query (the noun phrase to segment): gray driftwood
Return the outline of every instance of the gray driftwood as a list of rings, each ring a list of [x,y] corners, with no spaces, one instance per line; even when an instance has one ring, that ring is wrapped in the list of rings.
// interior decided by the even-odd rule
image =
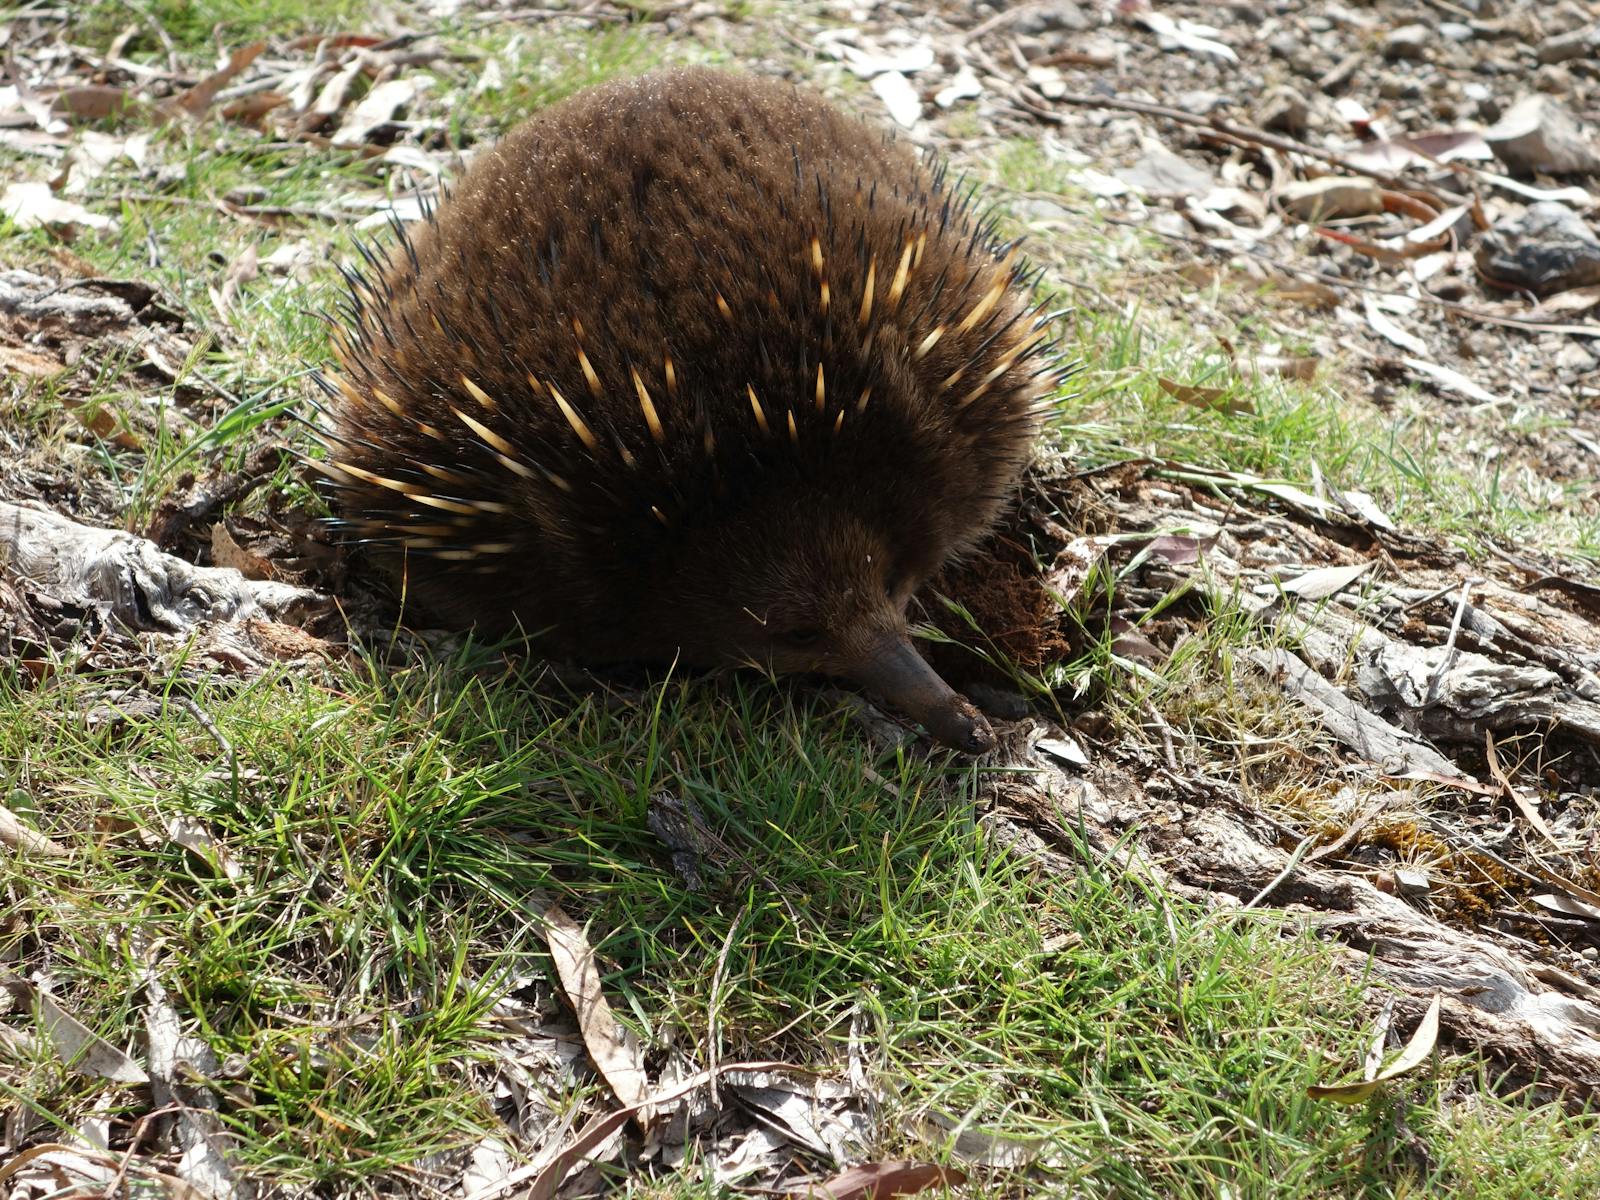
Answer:
[[[236,569],[201,567],[160,551],[150,541],[124,532],[82,525],[47,510],[0,501],[0,563],[55,598],[83,608],[99,609],[133,631],[180,634],[202,625],[263,616],[292,619],[325,602],[315,591],[286,583],[248,579]]]

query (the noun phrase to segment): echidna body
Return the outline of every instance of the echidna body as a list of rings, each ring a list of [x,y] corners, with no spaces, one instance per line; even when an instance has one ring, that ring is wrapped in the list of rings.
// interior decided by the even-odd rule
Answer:
[[[1024,298],[1019,264],[944,177],[902,145],[789,84],[687,69],[597,87],[531,118],[475,163],[437,212],[358,277],[337,352],[324,465],[342,528],[402,564],[406,597],[438,620],[538,634],[551,652],[586,662],[738,663],[847,677],[875,691],[956,747],[979,752],[994,744],[987,722],[926,665],[908,640],[906,606],[920,584],[987,533],[1016,482],[1040,420],[1042,330]]]

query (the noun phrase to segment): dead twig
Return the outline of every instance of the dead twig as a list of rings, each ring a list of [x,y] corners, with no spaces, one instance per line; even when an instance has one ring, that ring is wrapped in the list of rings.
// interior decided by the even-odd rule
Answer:
[[[1454,663],[1457,653],[1456,644],[1473,585],[1482,582],[1481,578],[1474,577],[1463,581],[1458,602],[1446,640],[1444,654],[1430,678],[1426,694],[1421,707],[1425,709],[1436,703],[1443,676]]]

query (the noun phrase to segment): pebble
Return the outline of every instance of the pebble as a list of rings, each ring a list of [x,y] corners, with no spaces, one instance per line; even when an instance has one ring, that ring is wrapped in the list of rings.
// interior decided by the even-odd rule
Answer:
[[[1572,111],[1550,96],[1533,94],[1520,99],[1485,135],[1496,156],[1512,170],[1531,173],[1576,174],[1600,170],[1600,151],[1591,133]]]
[[[1058,31],[1085,32],[1093,28],[1095,23],[1078,4],[1068,0],[1053,0],[1034,9],[1012,22],[1012,27],[1020,34],[1035,34]]]
[[[1532,205],[1521,215],[1500,223],[1485,234],[1473,256],[1478,269],[1487,278],[1503,286],[1522,288],[1541,296],[1600,283],[1600,238],[1578,214],[1558,202],[1542,201]]]
[[[1427,26],[1420,24],[1409,24],[1393,30],[1385,37],[1382,48],[1384,57],[1390,60],[1413,59],[1423,58],[1434,34]]]
[[[1263,99],[1258,110],[1258,120],[1261,126],[1268,130],[1298,135],[1307,128],[1310,111],[1309,104],[1301,94],[1291,87],[1281,85],[1270,90]]]
[[[1537,61],[1542,64],[1555,64],[1588,57],[1600,52],[1600,21],[1568,33],[1547,38],[1539,44],[1536,53]]]

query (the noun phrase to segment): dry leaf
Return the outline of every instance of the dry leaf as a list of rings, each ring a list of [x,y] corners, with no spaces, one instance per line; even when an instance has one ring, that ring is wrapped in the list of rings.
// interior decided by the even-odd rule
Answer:
[[[1339,503],[1353,514],[1373,525],[1386,530],[1393,530],[1397,528],[1395,522],[1377,504],[1369,494],[1358,490],[1341,491],[1329,488],[1334,497]]]
[[[6,807],[0,805],[0,843],[21,854],[49,858],[68,857],[70,853],[66,847],[25,824]]]
[[[49,378],[58,374],[67,368],[53,357],[19,348],[0,346],[0,366],[8,372],[33,378]]]
[[[796,1200],[811,1198],[815,1200],[878,1200],[878,1198],[915,1195],[936,1187],[957,1186],[966,1182],[967,1176],[959,1170],[931,1164],[906,1161],[883,1161],[850,1167],[830,1178],[810,1185],[802,1189],[792,1189],[784,1194]]]
[[[140,450],[144,449],[144,441],[136,432],[126,427],[111,408],[101,404],[63,397],[62,402],[82,427],[99,439],[110,442],[123,449]]]
[[[1360,168],[1387,174],[1398,174],[1414,166],[1426,166],[1460,160],[1488,161],[1494,154],[1480,132],[1473,130],[1454,130],[1367,142],[1343,152],[1343,159]]]
[[[1364,313],[1371,328],[1382,337],[1413,355],[1422,356],[1428,353],[1427,344],[1420,338],[1402,329],[1381,310],[1371,294],[1365,294],[1363,298]]]
[[[1406,367],[1429,378],[1445,390],[1456,392],[1480,403],[1491,404],[1498,403],[1498,398],[1453,369],[1412,357],[1407,357],[1400,360]]]
[[[56,1000],[47,993],[35,989],[33,993],[39,1023],[49,1038],[59,1059],[71,1070],[125,1084],[147,1084],[150,1077],[143,1068],[119,1049],[98,1036],[64,1010]]]
[[[279,578],[278,573],[270,561],[242,547],[222,523],[217,521],[211,528],[211,550],[213,565],[234,568],[250,579],[266,580]]]
[[[1309,221],[1321,221],[1356,216],[1364,216],[1383,211],[1383,191],[1373,180],[1330,176],[1308,181],[1296,181],[1285,186],[1278,194],[1277,199],[1282,208],[1291,215]]]
[[[1365,1100],[1383,1083],[1410,1072],[1423,1063],[1433,1051],[1438,1035],[1442,995],[1436,994],[1414,1034],[1400,1055],[1387,1067],[1364,1082],[1344,1085],[1311,1085],[1306,1090],[1312,1099],[1327,1099],[1346,1104],[1354,1104]]]
[[[1332,309],[1337,307],[1341,298],[1339,291],[1328,284],[1310,280],[1291,279],[1275,280],[1263,294],[1264,298],[1285,300],[1311,308],[1322,309]]]
[[[257,278],[259,273],[257,248],[252,244],[247,246],[228,268],[220,290],[208,289],[219,314],[226,319],[232,315],[241,286]]]
[[[1484,734],[1486,763],[1491,775],[1499,785],[1505,798],[1509,799],[1528,822],[1553,846],[1560,847],[1557,838],[1538,810],[1534,802],[1517,789],[1500,764],[1493,732],[1485,728]]]
[[[1162,390],[1181,402],[1195,407],[1233,415],[1254,415],[1256,410],[1250,401],[1237,395],[1236,389],[1185,385],[1161,376],[1157,381]]]
[[[266,49],[267,42],[260,41],[234,51],[230,56],[226,64],[191,88],[167,102],[168,111],[178,111],[191,116],[200,116],[208,109],[218,93]]]
[[[1374,564],[1370,561],[1351,565],[1326,567],[1307,571],[1289,580],[1280,580],[1277,585],[1281,590],[1311,601],[1318,601],[1332,596],[1350,585],[1371,569]]]
[[[1230,47],[1216,39],[1220,34],[1219,29],[1180,18],[1176,20],[1160,12],[1146,12],[1138,15],[1136,19],[1157,35],[1157,45],[1164,50],[1180,49],[1197,56],[1226,64],[1238,63],[1238,56]]]
[[[168,820],[166,827],[167,836],[176,844],[191,852],[230,880],[240,878],[243,870],[223,846],[217,842],[204,823],[192,817],[178,816]]]
[[[1075,767],[1086,767],[1090,765],[1090,757],[1076,740],[1064,735],[1059,737],[1041,737],[1035,744],[1036,749],[1067,765]]]
[[[250,125],[258,125],[267,114],[289,102],[289,97],[276,91],[265,91],[246,96],[230,102],[222,107],[218,112],[226,119]]]
[[[1046,1138],[1021,1138],[991,1132],[938,1112],[932,1111],[924,1114],[916,1123],[908,1123],[909,1130],[929,1143],[945,1143],[952,1155],[963,1162],[998,1170],[1018,1171],[1026,1168],[1038,1160],[1048,1144]],[[1058,952],[1075,944],[1071,940],[1074,935],[1062,935],[1055,940],[1060,943],[1052,952]]]
[[[1159,534],[1149,540],[1143,548],[1147,554],[1161,557],[1173,565],[1187,565],[1198,562],[1202,548],[1208,548],[1215,542],[1215,537],[1206,539],[1203,547],[1201,539],[1191,535],[1173,534]]]
[[[1600,923],[1600,906],[1593,905],[1571,897],[1549,893],[1531,896],[1532,901],[1541,907],[1555,913]]]
[[[6,1196],[108,1194],[119,1175],[117,1157],[99,1152],[84,1145],[73,1146],[55,1141],[33,1146],[0,1165],[0,1184],[15,1178],[19,1182],[6,1190]]]
[[[1440,250],[1451,243],[1451,231],[1471,207],[1464,204],[1445,209],[1421,226],[1408,232],[1405,236],[1405,241],[1425,252]]]
[[[395,113],[433,85],[434,81],[429,75],[415,74],[391,80],[376,86],[347,114],[343,123],[330,139],[335,147],[357,147],[365,144],[375,131],[394,120]]]
[[[1161,662],[1167,658],[1166,652],[1142,634],[1130,629],[1115,636],[1111,644],[1112,653],[1117,658],[1148,662]]]
[[[582,929],[554,903],[545,912],[545,934],[560,981],[576,1013],[583,1040],[593,1062],[620,1102],[634,1109],[641,1106],[647,1093],[647,1081],[642,1063],[642,1051],[631,1031],[617,1022],[604,995],[593,950]]]
[[[364,35],[353,33],[341,33],[337,34],[313,34],[303,35],[290,41],[289,48],[296,50],[330,50],[350,47],[367,48],[381,44],[386,38],[374,35]]]
[[[110,217],[94,213],[77,203],[61,200],[52,192],[48,183],[41,181],[25,181],[10,184],[0,196],[0,211],[12,220],[18,230],[28,230],[44,226],[63,229],[82,226],[93,229],[111,229],[117,223]]]
[[[536,1176],[528,1194],[528,1200],[553,1200],[562,1183],[578,1161],[603,1144],[638,1112],[647,1109],[658,1111],[731,1071],[784,1071],[806,1074],[805,1069],[772,1060],[723,1064],[703,1071],[669,1088],[656,1092],[640,1104],[619,1109],[592,1119],[578,1132],[573,1141],[552,1157],[513,1172],[492,1189],[472,1194],[465,1200],[490,1200],[521,1184],[526,1179]]]
[[[83,85],[64,89],[51,97],[50,108],[52,115],[84,121],[106,120],[143,106],[143,102],[123,88],[106,85]]]
[[[1526,318],[1534,320],[1545,320],[1555,317],[1576,315],[1600,305],[1600,284],[1570,289],[1554,294],[1523,314]]]
[[[1242,366],[1258,375],[1273,375],[1307,382],[1314,379],[1320,366],[1320,359],[1308,356],[1260,355],[1246,361]]]

